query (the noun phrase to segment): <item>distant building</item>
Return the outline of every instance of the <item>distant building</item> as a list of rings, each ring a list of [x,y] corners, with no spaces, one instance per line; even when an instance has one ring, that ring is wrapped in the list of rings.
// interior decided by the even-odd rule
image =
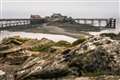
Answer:
[[[62,15],[58,13],[54,13],[53,16],[52,14],[48,21],[57,22],[62,22],[65,18],[65,16],[62,16]]]
[[[31,15],[30,18],[33,19],[41,19],[40,15]]]
[[[39,15],[32,15],[30,16],[31,22],[29,23],[34,24],[40,24],[45,23],[45,19],[43,18]]]
[[[50,17],[54,18],[58,18],[65,17],[63,16],[59,13],[55,13]]]

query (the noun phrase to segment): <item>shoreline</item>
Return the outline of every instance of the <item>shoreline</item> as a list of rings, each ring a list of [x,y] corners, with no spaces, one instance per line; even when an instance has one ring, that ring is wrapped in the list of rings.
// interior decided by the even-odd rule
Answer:
[[[73,42],[78,39],[82,37],[88,37],[101,34],[102,33],[113,33],[117,34],[119,33],[119,29],[112,29],[102,30],[99,32],[94,32],[88,31],[90,32],[80,31],[75,30],[77,31],[72,30],[74,31],[68,31],[72,29],[71,28],[67,28],[67,29],[63,27],[62,29],[62,27],[54,26],[49,26],[45,24],[42,25],[37,25],[30,28],[22,29],[11,29],[0,31],[0,40],[1,40],[6,37],[20,36],[21,37],[27,37],[33,39],[31,38],[36,39],[47,38],[52,40],[55,41],[64,40],[69,42]]]
[[[1,31],[0,33],[1,39],[0,37],[0,41],[5,38],[16,36],[19,36],[23,38],[37,39],[39,40],[43,38],[46,38],[52,40],[56,42],[62,40],[63,40],[67,41],[71,43],[75,41],[76,40],[78,39],[68,36],[64,35],[52,34],[36,33],[28,32],[20,32],[16,31],[18,32],[5,31]]]

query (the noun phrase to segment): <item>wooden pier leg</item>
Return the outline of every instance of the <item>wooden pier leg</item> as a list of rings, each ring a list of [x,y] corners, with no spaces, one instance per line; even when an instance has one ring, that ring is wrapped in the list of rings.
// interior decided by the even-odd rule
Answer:
[[[7,26],[7,24],[4,24],[4,28],[8,27]]]
[[[111,26],[111,28],[115,28],[116,24],[116,19],[112,19]]]
[[[81,24],[81,20],[78,20],[78,23]]]
[[[26,25],[26,20],[24,20],[24,25]]]
[[[30,25],[30,20],[27,20],[27,25]]]
[[[94,20],[91,20],[91,25],[94,26]]]
[[[3,24],[1,22],[1,28],[3,28]]]
[[[16,26],[16,21],[14,21],[14,26]]]
[[[80,20],[77,20],[78,23],[80,23]]]
[[[8,20],[6,24],[7,24],[8,27],[9,25],[9,21]]]
[[[22,23],[23,22],[19,21],[20,25],[22,25]]]
[[[84,23],[85,24],[87,24],[87,20],[85,18]]]
[[[114,19],[114,28],[116,28],[116,19]]]
[[[106,20],[106,26],[104,27],[108,28],[110,25],[109,24],[109,20],[110,19]]]
[[[12,26],[12,21],[10,21],[10,26]]]
[[[98,20],[98,25],[100,28],[101,24],[101,20]]]

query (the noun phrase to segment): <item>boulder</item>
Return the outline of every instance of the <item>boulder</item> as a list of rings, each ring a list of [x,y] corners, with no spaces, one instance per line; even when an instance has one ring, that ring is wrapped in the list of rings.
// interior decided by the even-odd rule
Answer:
[[[23,64],[25,65],[23,65],[21,70],[17,71],[17,80],[22,80],[30,77],[34,77],[42,79],[46,79],[55,78],[66,76],[69,72],[67,65],[63,63],[60,63],[59,60],[58,60],[54,58],[53,57],[49,59],[50,58],[46,58],[49,60],[45,60],[39,57],[34,57],[36,58],[32,58],[27,61],[28,62]]]
[[[5,66],[0,66],[0,67],[2,74],[2,75],[0,73],[0,80],[2,80],[2,76],[3,77],[3,80],[6,80],[4,79],[6,76],[8,80],[10,79],[8,78],[19,80],[29,80],[48,79],[55,79],[66,80],[64,79],[73,80],[108,80],[114,80],[119,78],[120,74],[120,42],[117,40],[112,40],[112,39],[108,37],[92,36],[91,37],[83,39],[82,38],[78,40],[72,45],[69,43],[65,41],[60,41],[56,43],[51,40],[44,38],[40,40],[28,40],[19,45],[9,48],[8,47],[6,44],[0,44],[4,46],[1,47],[2,50],[0,54],[7,54],[4,56],[0,56],[0,64],[3,64],[8,66],[3,69],[4,68],[1,68]],[[5,69],[6,74],[4,74],[3,75]],[[106,76],[101,76],[101,75],[105,75]],[[8,45],[11,43],[7,43]],[[108,76],[111,75],[113,76]],[[116,75],[116,79],[115,77]]]
[[[69,55],[68,62],[69,60],[69,66],[72,67],[76,68],[79,74],[85,74],[90,73],[94,74],[95,72],[95,75],[108,74],[113,74],[120,75],[120,42],[111,39],[106,37],[94,37],[90,38],[70,51],[65,55]]]

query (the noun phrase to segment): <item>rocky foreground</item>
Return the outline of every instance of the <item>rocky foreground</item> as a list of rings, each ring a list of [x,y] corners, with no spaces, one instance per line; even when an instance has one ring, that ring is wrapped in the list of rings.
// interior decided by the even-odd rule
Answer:
[[[76,41],[72,43],[70,43],[66,41],[61,41],[55,42],[51,40],[44,38],[40,40],[30,39],[21,38],[17,36],[16,37],[6,38],[8,39],[3,39],[1,43],[0,44],[0,80],[57,80],[55,79],[62,80],[120,80],[120,41],[111,39],[107,37],[105,37],[95,36],[87,38],[81,38]]]

